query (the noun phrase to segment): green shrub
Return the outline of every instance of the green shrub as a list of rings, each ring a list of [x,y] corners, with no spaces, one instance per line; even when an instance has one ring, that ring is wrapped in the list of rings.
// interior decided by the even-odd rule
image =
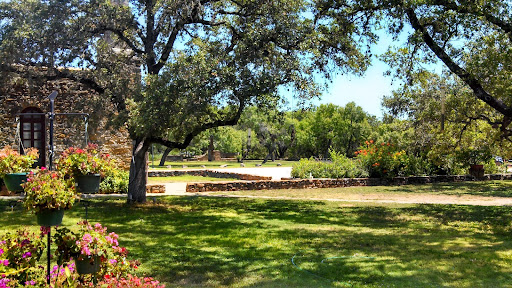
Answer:
[[[298,164],[293,165],[292,172],[292,177],[305,179],[311,176],[315,178],[345,178],[366,177],[367,173],[362,169],[359,161],[355,161],[346,157],[346,156],[340,153],[336,153],[335,151],[330,151],[331,161],[320,161],[312,158],[308,159],[301,159]]]
[[[129,173],[126,171],[118,169],[110,169],[108,175],[101,181],[100,185],[100,189],[99,193],[105,194],[122,193],[127,193],[128,191],[129,177]]]
[[[331,171],[333,171],[331,174],[331,178],[352,178],[367,177],[368,175],[367,171],[364,170],[361,162],[355,159],[351,159],[347,157],[343,154],[331,150],[330,154],[332,161],[332,166]]]
[[[433,175],[436,168],[427,159],[417,156],[409,155],[405,160],[403,167],[400,171],[400,176],[424,176]]]
[[[506,165],[497,165],[495,160],[493,158],[485,163],[484,164],[484,172],[487,174],[493,174],[502,173],[506,173]]]
[[[369,177],[390,177],[403,176],[408,162],[408,157],[404,150],[399,150],[391,143],[384,143],[377,144],[372,140],[364,142],[366,145],[362,146],[359,151],[356,151],[356,159],[361,161],[362,166],[367,172],[368,170]]]

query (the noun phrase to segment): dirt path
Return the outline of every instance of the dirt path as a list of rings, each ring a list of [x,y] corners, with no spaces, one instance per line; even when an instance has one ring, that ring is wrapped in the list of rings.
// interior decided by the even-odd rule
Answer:
[[[340,195],[340,197],[334,198],[295,197],[281,196],[268,196],[239,194],[237,195],[233,194],[205,193],[189,193],[193,195],[212,197],[252,198],[283,200],[300,200],[323,201],[349,202],[370,203],[386,203],[409,204],[445,204],[491,206],[512,206],[512,198],[504,197],[490,197],[467,195],[462,195],[458,196],[452,195],[439,195],[417,194],[400,195],[383,193],[369,194],[359,194]]]

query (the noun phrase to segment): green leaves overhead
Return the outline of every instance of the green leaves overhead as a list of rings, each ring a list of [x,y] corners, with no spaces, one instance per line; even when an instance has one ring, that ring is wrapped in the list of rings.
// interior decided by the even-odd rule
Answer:
[[[406,80],[406,85],[413,85],[419,75],[441,64],[454,74],[458,76],[477,98],[502,115],[501,128],[504,137],[511,135],[508,126],[512,117],[511,94],[507,84],[511,80],[510,51],[512,36],[512,1],[492,0],[488,1],[394,0],[319,0],[316,9],[315,17],[322,20],[331,30],[340,27],[351,27],[350,24],[354,24],[358,35],[366,35],[365,39],[371,43],[376,39],[371,34],[381,28],[399,44],[382,58],[390,64],[395,76]],[[338,44],[343,46],[344,41],[338,40]]]
[[[78,60],[87,48],[88,41],[80,27],[83,22],[80,1],[61,1],[51,0],[47,1],[23,0],[14,0],[10,1],[1,1],[0,6],[0,54],[0,60],[2,64],[15,64],[48,66],[52,67],[69,65]]]

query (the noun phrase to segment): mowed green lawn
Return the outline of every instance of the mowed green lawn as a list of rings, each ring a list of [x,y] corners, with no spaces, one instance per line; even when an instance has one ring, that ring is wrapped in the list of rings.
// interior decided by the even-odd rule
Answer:
[[[230,191],[208,192],[209,195],[227,195],[245,196],[282,197],[302,199],[312,198],[315,199],[356,199],[362,196],[380,194],[385,200],[385,196],[408,196],[412,197],[433,195],[434,196],[446,195],[447,196],[471,196],[494,197],[512,197],[512,181],[465,181],[467,182],[447,183],[439,183],[420,185],[386,186],[356,186],[340,188],[306,189],[283,189],[267,190],[245,191]]]
[[[155,160],[152,163],[150,159],[150,168],[158,170],[164,169],[168,169],[168,165],[174,170],[181,170],[183,165],[187,167],[184,169],[200,169],[204,166],[208,169],[217,169],[221,166],[225,166],[225,168],[240,168],[242,164],[234,160],[232,161],[190,161],[172,162],[166,161],[164,166],[158,166],[159,162]],[[263,160],[245,160],[244,163],[245,167],[250,167],[254,168],[260,165],[263,167],[276,167],[280,166],[285,167],[291,167],[299,161],[276,160],[275,162],[269,161],[262,165]]]
[[[100,222],[120,235],[120,243],[131,251],[130,256],[141,260],[140,272],[153,276],[170,287],[512,287],[512,207],[440,205],[366,204],[319,201],[244,199],[195,197],[162,197],[143,205],[129,206],[122,200],[95,199],[89,209],[89,221]],[[16,208],[12,212],[5,200],[0,200],[0,231],[14,230],[29,224],[36,232],[35,216]],[[63,226],[71,226],[85,216],[85,209],[79,204],[65,214]],[[453,193],[464,189],[444,187]]]
[[[188,175],[181,175],[179,176],[156,177],[148,177],[148,183],[151,184],[172,183],[181,182],[216,182],[235,181],[239,181],[239,179],[231,178],[222,178],[208,177]]]

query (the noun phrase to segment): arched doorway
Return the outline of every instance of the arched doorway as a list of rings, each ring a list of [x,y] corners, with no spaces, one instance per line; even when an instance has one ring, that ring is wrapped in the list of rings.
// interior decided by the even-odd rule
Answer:
[[[33,147],[39,149],[39,160],[33,165],[36,166],[43,167],[46,163],[46,152],[45,148],[46,136],[45,132],[46,130],[45,116],[41,110],[35,107],[28,107],[21,112],[20,119],[21,124],[20,127],[20,133],[22,146],[21,153],[24,153],[23,148],[28,148]],[[30,113],[40,113],[39,115],[35,115]]]

